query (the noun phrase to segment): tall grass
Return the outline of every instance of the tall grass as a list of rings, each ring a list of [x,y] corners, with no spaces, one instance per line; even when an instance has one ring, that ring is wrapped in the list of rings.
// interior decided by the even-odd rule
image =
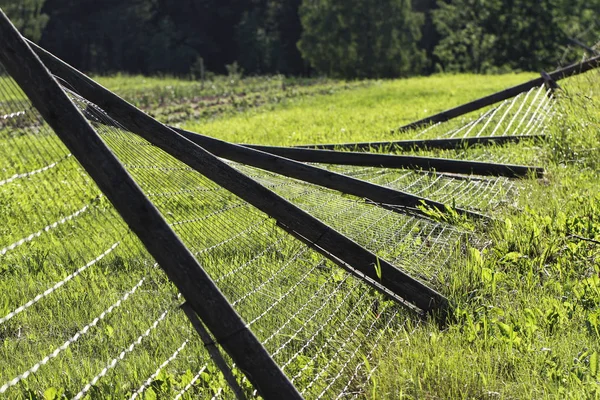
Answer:
[[[579,399],[600,397],[600,240],[600,176],[598,167],[600,140],[600,74],[593,72],[563,83],[564,91],[558,93],[556,108],[557,114],[548,127],[549,138],[534,157],[548,169],[545,179],[528,181],[516,204],[505,210],[487,235],[488,241],[484,248],[469,248],[465,259],[456,259],[452,275],[447,277],[451,298],[456,305],[453,321],[442,329],[431,323],[394,342],[382,355],[382,362],[371,379],[372,398],[490,399],[494,398]]]

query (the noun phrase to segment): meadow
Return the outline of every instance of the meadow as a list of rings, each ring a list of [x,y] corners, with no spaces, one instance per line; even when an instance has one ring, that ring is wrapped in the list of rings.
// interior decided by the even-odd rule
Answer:
[[[588,398],[600,397],[598,343],[600,332],[600,193],[598,189],[600,75],[594,72],[564,81],[554,101],[553,116],[535,128],[549,135],[543,143],[529,142],[499,147],[415,153],[429,155],[540,165],[548,170],[544,179],[488,179],[485,185],[465,188],[453,178],[377,169],[330,168],[342,173],[488,213],[495,221],[482,225],[463,222],[451,226],[435,219],[424,221],[374,207],[347,196],[238,165],[233,166],[443,293],[453,304],[452,319],[442,328],[434,321],[422,321],[355,282],[322,257],[281,232],[269,218],[136,137],[96,125],[105,140],[263,342],[308,398],[335,398],[334,392],[362,398]],[[214,366],[180,310],[177,293],[52,132],[42,130],[33,136],[22,133],[38,123],[34,120],[4,121],[0,136],[3,142],[0,194],[2,225],[0,265],[1,315],[5,315],[83,266],[87,267],[66,284],[0,325],[0,385],[19,375],[74,338],[86,324],[93,324],[87,331],[5,392],[6,398],[71,398],[93,382],[83,395],[92,398],[132,398],[138,389],[140,398],[231,397],[222,376]],[[476,119],[484,110],[425,132],[393,133],[398,126],[529,79],[536,74],[486,75],[445,75],[389,81],[341,81],[313,79],[218,77],[206,82],[127,76],[98,77],[98,81],[165,123],[234,142],[279,145],[435,137]],[[46,233],[10,249],[18,240],[67,216],[72,216]],[[49,166],[57,165],[33,175],[20,175]],[[156,368],[171,356],[173,360],[161,370]],[[13,92],[3,94],[4,99],[19,99]],[[12,112],[24,110],[11,102]]]

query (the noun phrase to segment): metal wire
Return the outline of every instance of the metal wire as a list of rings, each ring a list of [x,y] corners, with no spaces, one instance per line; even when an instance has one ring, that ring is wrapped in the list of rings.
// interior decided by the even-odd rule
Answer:
[[[185,395],[231,396],[227,389],[212,390],[201,384],[200,377],[214,369],[201,343],[191,336],[191,330],[181,313],[157,314],[155,310],[171,310],[176,292],[110,205],[13,82],[7,79],[0,82],[0,132],[0,200],[9,205],[0,212],[6,223],[0,230],[0,287],[8,298],[0,325],[0,333],[8,344],[0,353],[1,364],[18,359],[0,373],[0,381],[7,381],[0,391],[18,395],[19,383],[35,373],[38,380],[27,382],[38,392],[56,382],[51,370],[43,367],[68,349],[77,355],[59,365],[71,377],[62,383],[70,390],[83,387],[74,397],[81,398],[95,390],[107,396],[136,398],[144,393],[161,373],[181,378],[183,368],[199,372],[183,384],[175,384],[169,393],[178,399]],[[70,91],[69,95],[218,286],[285,373],[307,398],[335,398],[360,393],[373,371],[365,364],[376,364],[375,352],[389,332],[403,332],[410,313],[282,230],[272,218],[149,143],[124,129],[100,108]],[[380,256],[441,290],[442,276],[452,273],[451,259],[468,233],[445,223],[397,212],[317,186],[232,162],[235,168]],[[488,211],[507,201],[518,186],[506,178],[464,177],[427,171],[393,170],[379,168],[327,167],[341,173],[452,204]],[[443,136],[448,137],[533,133],[541,129],[552,113],[552,102],[541,87],[487,111],[475,120],[454,128],[439,123],[419,134],[423,137]],[[509,152],[480,150],[436,152],[454,158],[507,159]],[[81,327],[80,303],[87,286],[93,288],[85,311],[99,316]],[[127,322],[127,316],[142,313],[153,322],[145,332]],[[44,339],[22,344],[21,328]],[[111,388],[101,382],[110,376],[122,383]],[[97,330],[109,314],[114,320]],[[64,329],[65,319],[80,315]],[[56,348],[50,355],[41,356],[49,347]],[[119,307],[120,320],[111,312]],[[55,321],[48,316],[65,313]],[[135,300],[123,304],[136,291]],[[16,357],[18,347],[25,357]],[[94,327],[96,335],[86,334]]]

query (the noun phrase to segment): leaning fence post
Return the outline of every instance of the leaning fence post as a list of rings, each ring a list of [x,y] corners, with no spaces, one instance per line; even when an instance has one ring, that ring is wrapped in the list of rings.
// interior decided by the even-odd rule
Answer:
[[[584,43],[578,40],[579,39],[571,38],[569,36],[568,40],[572,43],[584,49],[589,52],[589,53],[598,56],[596,55],[600,55],[600,51],[599,51],[588,46]]]
[[[556,90],[561,89],[561,88],[555,81],[547,72],[542,70],[541,72],[541,76],[544,82],[544,86],[546,87],[549,96],[552,96]]]

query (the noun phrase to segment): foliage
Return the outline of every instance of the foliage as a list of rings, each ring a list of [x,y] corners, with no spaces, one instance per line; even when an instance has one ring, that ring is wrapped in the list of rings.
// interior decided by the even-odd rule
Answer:
[[[419,47],[426,53],[426,60],[421,73],[430,73],[434,71],[435,63],[437,61],[433,51],[436,45],[441,39],[440,34],[437,30],[433,22],[433,15],[432,11],[437,8],[437,0],[413,0],[412,5],[414,11],[424,15],[424,21],[421,28],[421,38],[419,42]]]
[[[165,73],[186,75],[200,56],[204,59],[208,71],[225,72],[225,66],[238,60],[249,73],[299,73],[301,69],[298,52],[294,46],[299,36],[299,23],[294,2],[254,1],[242,0],[227,5],[214,0],[140,0],[120,1],[110,0],[105,2],[62,0],[47,0],[43,9],[51,19],[41,39],[41,45],[62,58],[83,70],[106,73],[113,71],[148,74]]]
[[[440,2],[440,8],[433,12],[435,25],[442,38],[435,48],[434,52],[444,67],[444,71],[459,71],[486,72],[493,64],[492,54],[495,47],[496,37],[486,31],[485,26],[490,20],[496,18],[497,7],[500,1],[496,0],[489,1],[477,0],[466,0],[462,1],[454,1],[450,3]]]
[[[433,52],[446,71],[490,72],[499,69],[526,70],[530,71],[553,67],[561,61],[562,49],[568,44],[566,31],[575,34],[588,29],[595,32],[597,37],[598,31],[593,24],[600,7],[599,1],[585,2],[570,2],[555,0],[542,0],[534,2],[523,0],[439,0],[439,8],[433,11],[433,20],[441,37]]]
[[[41,10],[45,0],[21,0],[17,1],[11,0],[0,0],[0,7],[7,15],[23,35],[34,41],[38,41],[40,38],[49,18],[47,14],[42,13]]]
[[[305,0],[299,10],[304,30],[298,45],[304,57],[321,73],[346,78],[385,77],[405,76],[419,71],[423,62],[423,53],[417,48],[423,16],[412,11],[410,2],[406,0],[385,0],[376,4],[363,0],[344,1],[340,0]]]
[[[225,3],[214,0],[108,0],[101,2],[89,0],[0,0],[0,6],[25,35],[81,70],[104,74],[115,72],[150,75],[161,74],[198,77],[199,59],[203,60],[205,71],[224,74],[227,66],[236,62],[249,75],[265,74],[310,75],[314,73],[346,78],[367,78],[394,77],[443,71],[490,72],[513,70],[536,71],[555,68],[557,64],[578,60],[583,50],[575,46],[567,47],[571,37],[593,46],[600,38],[600,0],[541,0],[534,2],[526,0],[384,0],[375,4],[365,0],[237,0]]]
[[[304,70],[304,63],[296,46],[300,36],[301,28],[298,12],[300,0],[278,0],[266,1],[262,0],[255,7],[245,10],[236,28],[236,41],[239,51],[238,60],[243,69],[255,73],[270,73],[274,72],[288,74],[301,74]]]

